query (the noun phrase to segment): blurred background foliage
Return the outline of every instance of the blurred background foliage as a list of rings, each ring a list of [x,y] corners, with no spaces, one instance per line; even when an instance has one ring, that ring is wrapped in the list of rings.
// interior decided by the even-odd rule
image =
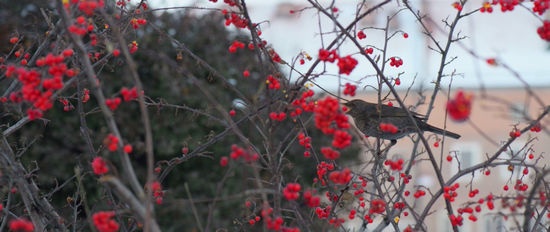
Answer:
[[[255,52],[245,48],[234,54],[227,52],[233,40],[250,41],[246,35],[224,27],[222,13],[195,14],[185,11],[170,13],[147,14],[148,25],[127,35],[127,40],[139,42],[139,50],[134,56],[146,95],[151,101],[184,106],[222,118],[218,111],[209,103],[190,78],[174,67],[174,62],[189,75],[196,76],[227,111],[235,109],[237,114],[233,119],[238,120],[262,105],[269,104],[272,98],[265,91],[265,74],[279,72],[278,68],[267,62],[260,62]],[[77,168],[83,171],[82,185],[92,212],[111,208],[105,200],[113,196],[97,182],[97,178],[90,171],[90,160],[96,155],[107,157],[115,167],[119,165],[115,154],[102,150],[102,141],[109,132],[93,97],[83,105],[87,123],[97,154],[90,154],[84,140],[77,110],[66,112],[58,101],[42,120],[37,120],[28,124],[9,138],[15,150],[21,152],[21,159],[28,170],[35,170],[33,174],[44,194],[48,196],[66,219],[72,221],[71,199],[77,199],[77,181],[74,177]],[[255,203],[254,195],[246,195],[243,191],[257,188],[252,181],[252,173],[241,163],[232,163],[223,169],[219,164],[220,157],[229,155],[232,143],[243,146],[234,134],[230,133],[206,149],[203,156],[197,156],[178,165],[167,175],[162,184],[166,191],[163,205],[156,207],[158,221],[165,231],[193,231],[196,224],[191,208],[191,197],[201,219],[206,220],[209,207],[214,207],[213,222],[214,228],[236,228],[243,226],[250,228],[246,223],[253,213],[258,213],[259,207],[248,209],[244,207],[245,200]],[[162,105],[149,107],[154,137],[156,162],[182,156],[182,147],[188,147],[190,151],[211,139],[215,135],[225,130],[226,126],[198,113]],[[268,131],[273,144],[278,145],[282,142],[294,144],[288,150],[284,150],[286,159],[278,170],[270,170],[263,166],[262,177],[267,184],[284,172],[285,182],[298,182],[305,186],[313,186],[317,162],[315,158],[303,158],[303,150],[293,138],[301,130],[300,123],[290,119],[276,123],[270,122],[267,107],[259,117],[251,118],[239,124],[239,129],[257,146],[263,149],[265,143],[258,134],[257,130]],[[15,34],[24,36],[27,51],[33,52],[47,28],[39,8],[47,9],[52,6],[43,1],[0,1],[0,28],[7,32],[2,34],[0,46],[3,57],[13,46],[7,43],[10,36]],[[137,102],[122,103],[114,113],[125,142],[135,146],[131,156],[140,179],[145,180],[145,160],[143,128]],[[119,88],[133,86],[123,58],[111,58],[96,69],[108,97],[118,96]],[[234,106],[238,96],[199,62],[179,50],[171,38],[178,41],[228,79],[229,83],[241,91],[256,108]],[[312,127],[310,115],[304,114],[303,119],[316,149],[330,144],[330,139]],[[8,113],[9,104],[2,104],[1,123],[3,130],[17,121],[22,115]],[[63,93],[75,107],[79,103],[75,93],[77,89],[87,87],[86,81],[82,80]],[[357,147],[347,149],[341,159],[351,161],[357,159]],[[4,91],[11,81],[5,78],[0,81],[0,86]],[[256,127],[249,120],[262,120],[263,129]],[[243,78],[242,73],[247,68],[251,73],[250,78]],[[80,208],[79,223],[86,219],[84,212]],[[280,186],[265,186],[278,192]],[[9,190],[4,187],[2,191],[3,195]],[[225,176],[224,185],[218,185]],[[129,220],[120,216],[118,220]],[[186,193],[186,185],[191,195]],[[4,179],[3,186],[8,186]]]

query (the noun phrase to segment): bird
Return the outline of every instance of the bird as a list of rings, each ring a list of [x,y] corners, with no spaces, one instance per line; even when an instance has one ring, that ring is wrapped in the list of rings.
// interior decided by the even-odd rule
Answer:
[[[368,102],[358,99],[354,99],[342,104],[346,106],[345,113],[351,116],[354,120],[356,127],[365,135],[371,137],[375,137],[383,139],[390,140],[392,144],[396,144],[397,140],[406,136],[411,133],[416,133],[417,131],[414,125],[409,118],[406,110],[402,108]],[[425,118],[421,115],[413,112],[411,112],[413,118],[421,131],[427,131],[457,139],[461,137],[460,135],[431,125],[425,122]],[[387,132],[380,130],[381,123],[391,124],[397,127],[397,131]]]

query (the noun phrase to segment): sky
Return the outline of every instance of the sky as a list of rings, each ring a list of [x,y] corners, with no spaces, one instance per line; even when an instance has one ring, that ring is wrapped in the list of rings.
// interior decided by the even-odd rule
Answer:
[[[523,85],[512,72],[486,64],[485,58],[495,58],[504,63],[516,72],[521,74],[521,78],[531,86],[550,86],[550,46],[537,35],[536,30],[543,23],[525,8],[518,8],[511,12],[501,13],[499,7],[495,7],[493,14],[477,13],[465,18],[458,26],[457,31],[466,36],[459,45],[452,48],[449,57],[457,57],[444,69],[447,74],[456,73],[451,82],[456,87],[517,87]],[[324,32],[330,30],[333,25],[325,19],[318,20],[318,15],[312,10],[303,12],[299,17],[290,15],[287,8],[277,10],[280,3],[291,3],[293,7],[307,6],[307,0],[247,0],[252,19],[256,22],[268,22],[261,25],[262,35],[284,60],[290,61],[303,51],[315,56],[321,46],[320,26]],[[415,87],[430,85],[435,78],[441,59],[437,53],[427,49],[427,42],[420,29],[419,24],[409,12],[403,11],[396,15],[397,27],[410,36],[406,39],[400,33],[389,42],[387,55],[398,56],[403,59],[404,65],[398,69],[389,70],[389,76],[395,77],[401,72],[405,73],[400,78],[403,86],[407,87],[414,83]],[[431,0],[426,2],[429,13],[436,24],[432,29],[434,31],[445,30],[442,20],[446,18],[452,19],[456,11],[448,1]],[[366,77],[374,71],[363,57],[353,55],[360,63],[347,79],[349,82],[376,83],[375,79]],[[219,7],[222,3],[213,4],[207,0],[160,0],[150,3],[153,8],[177,6]],[[336,0],[340,12],[339,19],[343,22],[352,21],[357,0]],[[381,27],[385,24],[387,15],[394,13],[397,8],[394,2],[381,10],[366,24]],[[380,31],[366,29],[367,39],[359,41],[364,45],[383,46],[384,38]],[[318,84],[330,88],[335,88],[339,85],[336,77],[328,75],[318,78]],[[341,55],[353,54],[356,48],[344,44],[339,51]],[[470,10],[481,5],[481,0],[470,1],[464,10]],[[331,73],[338,73],[336,65],[330,63],[325,68]],[[484,59],[475,59],[469,54],[471,50]],[[309,67],[307,63],[296,68],[304,72]],[[447,39],[440,34],[436,34],[438,41],[443,42]],[[451,81],[448,76],[442,84],[446,87]],[[419,8],[419,0],[410,0]]]

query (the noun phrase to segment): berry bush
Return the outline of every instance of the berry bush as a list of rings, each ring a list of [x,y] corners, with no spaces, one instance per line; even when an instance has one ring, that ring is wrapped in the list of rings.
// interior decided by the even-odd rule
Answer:
[[[532,32],[539,40],[550,41],[550,21],[543,19],[550,5],[548,0],[457,1],[446,6],[454,13],[440,20],[407,0],[355,1],[353,10],[338,1],[303,0],[289,5],[289,12],[277,12],[295,20],[304,20],[312,13],[317,19],[310,27],[318,28],[315,51],[296,50],[294,56],[281,55],[261,30],[269,26],[267,19],[253,20],[248,0],[201,0],[207,7],[152,8],[147,0],[56,0],[1,3],[0,26],[3,30],[0,40],[0,132],[0,231],[279,231],[433,231],[433,212],[443,212],[451,230],[458,231],[468,223],[478,223],[487,215],[502,218],[507,230],[536,231],[549,228],[547,169],[540,143],[549,132],[545,126],[550,108],[513,65],[470,48],[458,25],[471,16],[525,12],[540,23]],[[354,125],[342,103],[351,98],[360,98],[364,92],[375,93],[378,103],[407,109],[405,117],[422,116],[429,120],[433,110],[444,111],[448,119],[462,126],[472,125],[480,136],[495,146],[481,152],[479,162],[464,167],[458,151],[449,151],[448,139],[418,130],[394,144],[377,138],[366,138]],[[472,60],[510,74],[524,85],[519,87],[537,113],[515,108],[513,103],[489,95],[455,87],[452,80],[461,76],[452,63],[461,59]],[[426,49],[436,54],[439,60],[430,84],[417,92],[421,97],[412,105],[408,104],[415,74],[407,71],[414,62],[393,47],[412,39],[429,41]],[[504,139],[490,138],[472,117],[474,107],[480,100],[505,108],[516,109],[522,116],[507,121]],[[473,177],[491,178],[491,171],[501,167],[509,171],[505,185],[488,190],[477,184]],[[421,33],[406,32],[398,22],[402,15],[413,18]],[[404,139],[414,145],[406,155],[392,156]],[[433,177],[434,183],[428,186],[414,170],[420,166]],[[380,123],[379,131],[397,134],[399,125]],[[459,48],[467,51],[468,57],[454,57],[452,51]],[[371,23],[371,18],[385,18],[382,28]],[[439,95],[446,97],[446,105],[434,105]],[[457,171],[451,173],[445,168],[456,164]],[[342,18],[351,11],[354,15],[351,21]],[[519,149],[511,147],[516,141],[523,141]],[[468,182],[458,180],[472,175]],[[416,112],[421,105],[427,110]]]

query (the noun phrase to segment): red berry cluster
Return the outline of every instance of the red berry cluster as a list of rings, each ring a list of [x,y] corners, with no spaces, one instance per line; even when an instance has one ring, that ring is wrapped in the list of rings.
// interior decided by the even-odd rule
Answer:
[[[349,55],[348,56],[342,57],[341,56],[338,60],[337,66],[339,67],[339,74],[344,74],[349,75],[354,69],[358,63],[358,61]]]
[[[253,218],[249,219],[249,222],[248,220],[249,225],[254,225],[255,223],[260,221],[261,219],[261,217],[260,216],[256,216]]]
[[[280,113],[275,112],[271,112],[269,115],[270,119],[274,120],[275,121],[284,121],[282,120],[286,119],[286,113],[284,112],[278,112]]]
[[[341,171],[334,171],[329,174],[329,181],[330,179],[333,183],[343,185],[347,185],[351,180],[353,176],[351,172],[348,168],[345,168]]]
[[[386,202],[382,199],[375,199],[371,201],[370,205],[369,214],[382,214],[385,212],[386,206]]]
[[[231,159],[236,160],[240,158],[242,158],[247,162],[251,162],[255,161],[259,159],[259,155],[258,154],[253,152],[247,151],[245,149],[238,146],[234,144],[234,145],[231,146],[231,151],[230,155]]]
[[[25,232],[33,232],[34,230],[34,226],[32,222],[26,219],[22,218],[18,218],[10,221],[8,225],[10,231]]]
[[[268,49],[268,54],[273,62],[282,64],[286,64],[285,63],[281,58],[277,52],[273,49]]]
[[[401,58],[397,57],[391,57],[390,60],[390,66],[398,68],[399,67],[402,65],[403,65],[403,60]]]
[[[109,109],[110,108],[113,112],[114,111],[117,109],[121,102],[122,101],[121,98],[117,97],[109,99],[107,99],[105,101],[105,103]]]
[[[351,220],[355,219],[355,218],[357,211],[355,209],[351,209],[348,215],[348,218]]]
[[[283,195],[285,198],[286,199],[290,201],[292,200],[296,200],[298,199],[300,195],[301,187],[299,183],[288,183],[284,189],[283,190]]]
[[[112,134],[109,134],[104,140],[103,142],[105,146],[106,146],[109,151],[113,152],[117,150],[118,148],[119,138]]]
[[[452,226],[462,226],[463,224],[463,219],[462,215],[456,215],[458,216],[453,215],[450,215],[449,218]]]
[[[162,186],[159,181],[155,181],[151,183],[151,190],[156,203],[157,204],[162,204],[163,200],[164,193],[162,190]]]
[[[548,20],[544,20],[543,25],[538,28],[537,31],[538,34],[543,40],[550,41],[550,21]]]
[[[517,138],[521,136],[521,131],[519,129],[515,128],[513,129],[511,129],[513,130],[509,132],[509,136],[512,138]]]
[[[472,189],[474,190],[470,191],[468,196],[471,198],[475,197],[479,192],[479,189]]]
[[[356,59],[355,59],[349,55],[344,57],[340,57],[336,52],[336,50],[333,50],[329,51],[325,49],[320,49],[319,52],[318,56],[321,61],[333,63],[334,61],[338,60],[337,66],[339,67],[339,73],[341,74],[345,74],[349,75],[351,73],[358,63]]]
[[[228,14],[224,12],[225,20],[225,24],[226,26],[233,25],[238,28],[239,28],[243,29],[248,27],[248,20],[247,20],[244,18],[235,13]]]
[[[281,88],[279,80],[272,75],[268,75],[266,82],[266,85],[267,83],[269,89],[272,89],[277,90]]]
[[[368,54],[372,54],[374,51],[373,47],[369,47],[365,49],[365,53]]]
[[[356,92],[357,86],[349,83],[346,83],[345,86],[343,93],[344,95],[355,96]]]
[[[74,106],[65,98],[59,98],[59,103],[60,101],[62,105],[63,103],[63,111],[67,111],[66,112],[70,111],[74,109]]]
[[[453,202],[458,195],[459,194],[455,191],[459,188],[460,185],[457,183],[456,183],[451,186],[445,186],[444,189],[444,197],[445,199],[451,201],[449,202]]]
[[[310,156],[311,142],[311,137],[305,135],[305,133],[301,132],[298,135],[299,144],[305,148],[307,150],[305,151],[304,152],[304,157],[306,157],[306,158]]]
[[[539,132],[542,130],[541,127],[540,121],[539,123],[537,123],[530,128],[530,131],[538,133]]]
[[[311,147],[311,137],[307,136],[302,132],[301,131],[298,135],[299,144],[305,148],[308,149],[312,148]]]
[[[399,128],[394,125],[390,123],[380,123],[379,126],[379,128],[382,132],[394,134],[398,132],[399,130]]]
[[[16,36],[12,37],[9,39],[10,44],[14,44],[14,45],[19,42],[19,38]]]
[[[97,175],[102,175],[108,172],[109,170],[105,161],[102,157],[95,157],[92,161],[91,165],[92,167],[92,171]]]
[[[239,41],[236,40],[234,41],[233,42],[228,49],[228,51],[231,53],[235,53],[240,47],[240,49],[244,49],[245,48],[245,44]]]
[[[455,95],[454,99],[452,99],[447,102],[447,111],[452,120],[459,121],[464,121],[468,119],[471,113],[472,99],[472,95],[468,93],[466,93],[460,90]]]
[[[313,112],[315,108],[315,102],[310,100],[310,98],[314,95],[314,91],[312,90],[308,90],[304,92],[303,92],[300,98],[296,99],[292,101],[292,105],[295,109],[290,112],[290,117],[295,117],[301,115],[304,111],[307,112]]]
[[[341,130],[336,130],[333,135],[333,137],[332,146],[339,149],[343,149],[351,145],[352,137],[347,131]]]
[[[366,35],[362,30],[357,33],[357,38],[361,40],[366,38]]]
[[[123,87],[122,89],[121,87],[120,93],[122,96],[122,98],[125,102],[134,100],[138,98],[137,89],[138,88],[134,87],[129,89],[127,87]]]
[[[418,189],[418,191],[417,189],[413,195],[413,197],[417,199],[422,197],[426,195],[426,192],[424,190],[420,189]]]
[[[51,78],[42,77],[41,72],[36,69],[29,69],[12,65],[5,66],[5,74],[7,78],[16,77],[23,85],[20,91],[17,91],[10,93],[9,97],[12,102],[17,103],[25,101],[33,106],[27,110],[28,118],[32,120],[42,117],[42,113],[53,107],[53,100],[51,97],[54,91],[58,90],[64,87],[63,76],[72,77],[76,74],[73,69],[69,69],[65,63],[64,64],[65,59],[71,57],[75,52],[71,49],[66,49],[58,55],[49,54],[36,60],[36,66],[41,67],[47,67],[47,74],[51,76]],[[28,54],[25,54],[24,61],[27,59]]]
[[[403,168],[404,161],[403,159],[399,159],[395,160],[387,159],[384,163],[385,166],[389,166],[390,170],[395,171],[401,171]]]
[[[323,147],[322,149],[321,147],[321,152],[324,156],[327,159],[331,160],[335,160],[339,158],[340,157],[340,153],[339,152],[335,150],[330,147]]]
[[[524,192],[528,190],[529,186],[520,179],[516,180],[516,182],[514,186],[514,190],[520,191]]]
[[[396,209],[401,210],[405,208],[405,206],[406,206],[404,202],[395,202],[393,208]]]
[[[138,43],[136,41],[132,41],[129,45],[128,48],[129,46],[129,51],[131,54],[135,54],[133,53],[137,52],[138,48]]]
[[[145,25],[147,22],[147,20],[143,18],[133,18],[130,20],[130,24],[131,24],[133,29],[137,29],[141,26]]]
[[[101,211],[93,214],[92,219],[94,224],[96,228],[99,232],[115,232],[119,230],[119,224],[112,218],[115,216],[115,212],[111,211]]]
[[[86,17],[82,16],[80,16],[76,18],[75,23],[68,27],[68,31],[73,34],[80,36],[83,36],[94,30],[94,24],[88,21]]]
[[[319,55],[319,60],[326,62],[328,62],[333,63],[338,57],[336,50],[333,50],[329,51],[325,49],[320,49],[319,52],[318,57]]]
[[[325,178],[324,178],[329,172],[330,171],[334,170],[334,164],[330,163],[331,164],[324,162],[326,161],[323,161],[317,165],[317,179],[321,181],[321,185],[324,186],[326,185]]]
[[[482,5],[483,6],[479,9],[481,13],[486,13],[484,12],[491,13],[493,12],[493,9],[491,3],[487,2],[483,2]]]
[[[84,103],[88,102],[90,98],[89,91],[89,90],[85,88],[83,89],[82,100],[81,98],[82,103]]]
[[[332,97],[328,97],[322,100],[319,100],[314,112],[315,114],[315,124],[317,128],[321,130],[324,134],[329,135],[333,135],[333,139],[332,144],[335,148],[343,149],[350,145],[352,137],[345,129],[350,127],[347,116],[339,110],[339,101]],[[323,148],[321,152],[329,159],[337,159],[340,154],[336,151],[330,148]]]
[[[456,10],[461,11],[463,8],[461,3],[459,2],[455,2],[452,4],[453,8],[458,9]]]
[[[533,12],[540,14],[538,15],[543,15],[550,7],[550,0],[534,0],[533,3],[534,3],[533,8],[532,7]]]
[[[104,6],[104,1],[102,0],[71,0],[71,3],[74,4],[78,4],[77,9],[88,16],[92,16],[93,15],[95,10],[98,9],[103,8]]]
[[[346,129],[350,127],[347,116],[339,110],[339,102],[334,98],[330,97],[326,97],[326,98],[318,101],[317,105],[314,110],[315,116],[315,124],[317,128],[321,130],[325,134],[334,134],[335,131],[339,129]]]
[[[327,219],[330,215],[331,210],[331,206],[330,205],[324,208],[318,207],[317,207],[315,211],[316,214],[319,219]]]
[[[303,197],[306,205],[311,208],[318,207],[320,204],[320,197],[316,196],[314,196],[312,191],[308,190],[304,192],[304,196]]]

